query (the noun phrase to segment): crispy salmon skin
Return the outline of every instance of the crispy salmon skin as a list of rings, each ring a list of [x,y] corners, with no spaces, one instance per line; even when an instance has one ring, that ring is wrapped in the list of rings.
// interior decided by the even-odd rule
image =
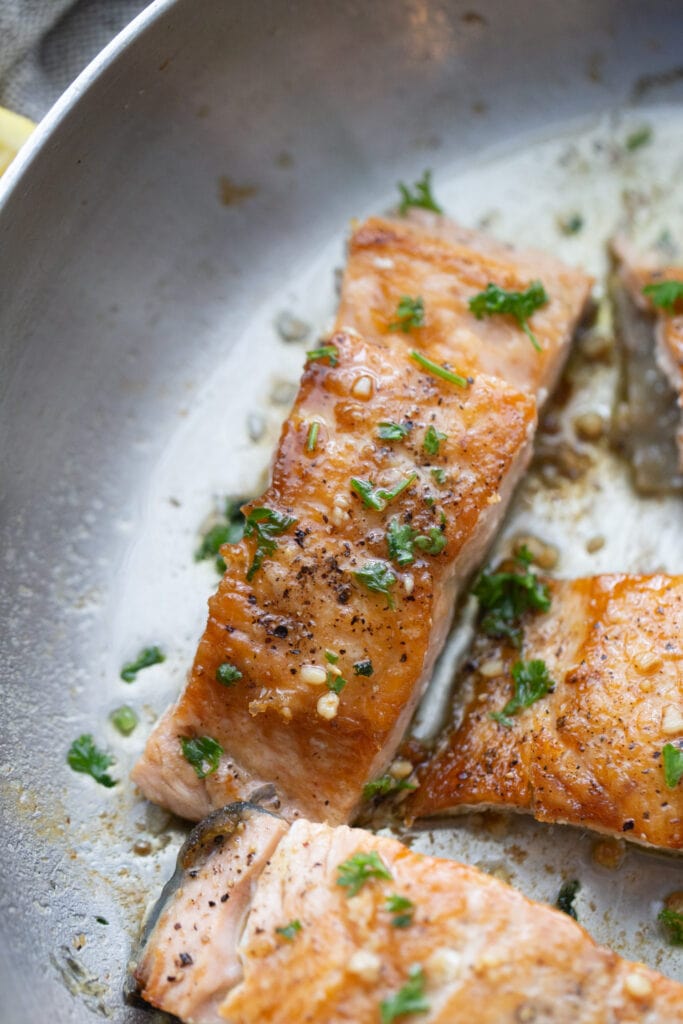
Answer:
[[[247,798],[264,785],[274,784],[283,814],[342,823],[355,812],[365,783],[385,771],[427,681],[451,620],[457,588],[481,560],[518,477],[527,464],[536,415],[534,398],[483,374],[464,388],[422,369],[403,347],[396,352],[350,332],[334,335],[325,357],[310,359],[293,410],[284,427],[267,493],[245,512],[257,522],[268,509],[285,525],[259,560],[258,530],[236,545],[223,549],[227,571],[209,606],[209,620],[184,694],[157,726],[133,775],[146,796],[194,820],[233,800]],[[217,764],[187,762],[187,742],[208,740],[221,755]],[[438,439],[438,447],[425,441],[430,429]],[[310,443],[312,424],[318,424],[315,446]]]
[[[217,845],[218,822],[210,820],[202,857],[190,857],[173,890],[165,894],[156,924],[147,939],[135,974],[144,999],[192,1024],[290,1024],[301,1021],[310,1024],[388,1024],[395,1019],[437,1024],[614,1024],[618,1021],[647,1024],[680,1024],[683,1020],[683,986],[597,945],[571,917],[530,901],[509,886],[468,866],[414,853],[397,841],[360,830],[298,821],[286,832],[278,831],[277,819],[246,810],[243,830],[235,830],[235,812],[228,807],[229,835]]]
[[[663,754],[666,746],[683,749],[683,577],[610,575],[567,581],[550,581],[551,609],[545,614],[527,614],[522,652],[481,634],[458,683],[459,692],[469,695],[457,723],[446,730],[436,753],[421,771],[420,787],[409,801],[409,813],[416,817],[440,815],[483,806],[530,812],[540,821],[570,823],[666,850],[683,850],[683,784],[667,785]],[[513,695],[512,666],[519,659],[543,661],[555,688],[508,718],[507,725],[496,719]]]

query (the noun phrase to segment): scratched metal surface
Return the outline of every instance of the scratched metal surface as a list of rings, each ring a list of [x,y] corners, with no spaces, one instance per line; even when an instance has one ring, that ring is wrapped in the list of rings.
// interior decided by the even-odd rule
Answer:
[[[303,361],[303,344],[284,344],[272,324],[284,309],[306,319],[314,339],[334,309],[334,269],[341,264],[348,220],[390,204],[396,179],[412,180],[430,165],[449,213],[506,237],[548,246],[602,274],[604,238],[629,211],[646,241],[683,222],[681,120],[683,20],[676,2],[425,2],[409,0],[314,2],[161,0],[76,83],[0,188],[1,607],[0,660],[3,694],[0,782],[4,848],[0,868],[0,1019],[7,1024],[43,1019],[46,1006],[55,1024],[105,1017],[128,1024],[149,1020],[149,1011],[125,1006],[121,993],[126,965],[145,905],[169,874],[184,827],[141,801],[125,779],[155,717],[182,685],[216,576],[192,558],[200,527],[219,496],[257,488]],[[541,900],[554,900],[562,878],[580,876],[579,917],[594,936],[681,978],[681,954],[665,945],[654,921],[662,896],[683,886],[679,861],[627,848],[621,868],[610,872],[593,859],[591,837],[578,831],[474,816],[447,827],[409,834],[414,845],[479,863]],[[637,500],[622,466],[603,444],[586,451],[592,463],[582,479],[549,487],[535,473],[523,484],[505,534],[525,529],[559,546],[561,575],[625,569],[683,571],[681,500]],[[64,764],[69,742],[86,730],[115,754],[118,785],[108,792]],[[583,408],[608,412],[614,389],[614,364],[578,362],[564,424]],[[127,687],[117,676],[122,662],[149,642],[161,644],[168,658]],[[125,701],[137,707],[142,725],[125,741],[108,725],[108,712]],[[645,121],[654,128],[652,142],[629,156],[623,139]],[[571,239],[558,232],[556,219],[579,209],[586,227]],[[432,692],[420,726],[428,731],[439,696]],[[438,678],[452,676],[452,660],[444,660]],[[586,543],[600,535],[605,543],[591,554]]]

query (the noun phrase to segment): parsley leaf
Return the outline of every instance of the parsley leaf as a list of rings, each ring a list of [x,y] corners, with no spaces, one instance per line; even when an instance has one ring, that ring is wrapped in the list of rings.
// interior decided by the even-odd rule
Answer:
[[[561,887],[555,905],[557,909],[562,911],[575,920],[579,920],[574,906],[574,902],[581,887],[580,881],[576,879],[565,882]]]
[[[445,484],[447,478],[447,474],[443,468],[433,468],[429,471],[431,475],[437,484],[441,486]]]
[[[673,314],[677,304],[683,297],[683,281],[673,280],[647,284],[643,289],[643,294],[650,297],[653,305]]]
[[[658,915],[658,920],[665,925],[668,935],[669,942],[673,945],[683,945],[683,913],[664,907]]]
[[[409,971],[409,980],[396,994],[387,999],[381,1001],[380,1006],[381,1024],[389,1024],[397,1018],[405,1015],[429,1012],[430,1006],[424,994],[425,978],[423,970],[419,965],[413,965]]]
[[[389,608],[393,610],[395,606],[394,600],[390,590],[396,583],[397,577],[386,563],[378,560],[369,560],[359,570],[353,573],[355,579],[371,591],[383,594],[387,596]]]
[[[209,736],[191,738],[181,737],[180,740],[183,756],[194,769],[199,779],[203,779],[214,772],[218,767],[223,750],[219,743]]]
[[[368,800],[378,796],[383,796],[405,790],[413,790],[417,788],[415,784],[405,779],[399,780],[387,773],[380,777],[367,783],[363,788],[363,795],[364,799]]]
[[[353,664],[354,674],[357,676],[363,676],[368,677],[372,676],[374,671],[371,659],[364,659]]]
[[[219,553],[221,547],[225,544],[236,544],[243,538],[245,518],[241,511],[241,507],[251,499],[244,497],[230,497],[225,500],[224,520],[211,527],[203,537],[201,543],[194,555],[196,562],[214,557],[217,571],[222,574],[227,566]]]
[[[390,559],[400,566],[404,566],[412,563],[414,559],[413,543],[417,532],[407,523],[401,523],[398,516],[394,516],[389,522],[386,533],[386,540]]]
[[[373,483],[359,478],[351,478],[350,484],[352,489],[362,500],[365,506],[382,512],[388,503],[397,497],[417,479],[417,473],[413,473],[400,481],[392,488],[379,487],[375,488]]]
[[[414,328],[419,328],[425,325],[424,304],[422,297],[411,298],[410,296],[402,296],[397,306],[395,315],[397,319],[389,324],[389,331],[397,331],[408,333]]]
[[[446,367],[437,363],[414,350],[410,354],[411,358],[416,362],[425,370],[431,374],[456,385],[460,387],[467,387],[471,381]]]
[[[106,771],[114,762],[114,758],[109,754],[98,749],[91,734],[83,734],[72,742],[67,754],[67,763],[75,772],[88,774],[97,782],[109,789],[116,785],[116,781]]]
[[[125,705],[113,710],[109,716],[111,722],[120,734],[124,736],[130,735],[134,730],[138,724],[139,720],[135,710],[129,706]]]
[[[347,888],[347,897],[354,897],[368,880],[375,879],[381,879],[392,880],[392,875],[380,858],[375,850],[368,853],[357,853],[338,866],[338,872],[337,885]]]
[[[433,425],[430,425],[426,431],[423,443],[423,447],[427,454],[432,455],[438,454],[440,442],[447,439],[447,435],[446,434],[435,429]]]
[[[257,547],[252,563],[247,573],[247,580],[250,581],[261,566],[266,555],[272,555],[276,549],[275,537],[281,535],[297,522],[297,519],[288,515],[266,507],[253,508],[246,518],[244,533],[247,537],[254,535],[257,537]]]
[[[523,550],[517,556],[517,561],[523,572],[492,572],[485,571],[480,575],[473,588],[473,593],[479,600],[480,608],[484,613],[481,622],[481,630],[488,635],[506,639],[517,648],[521,646],[522,632],[519,622],[524,613],[530,609],[546,612],[550,609],[551,599],[547,585],[539,581],[535,573],[529,571],[529,553]]]
[[[429,532],[429,536],[420,535],[415,538],[415,545],[426,553],[432,555],[436,555],[442,552],[445,547],[447,542],[445,534],[438,527],[432,527]]]
[[[510,728],[513,724],[509,716],[529,707],[554,688],[554,681],[550,678],[545,661],[538,659],[534,659],[526,662],[518,661],[512,666],[512,675],[515,686],[515,691],[514,695],[501,711],[491,713],[490,717],[506,728]]]
[[[326,649],[324,653],[325,660],[330,664],[336,664],[339,660],[339,656],[336,652]]]
[[[524,292],[506,290],[490,282],[486,289],[469,300],[469,307],[478,320],[490,315],[511,314],[525,333],[537,351],[543,351],[527,322],[534,311],[548,303],[549,298],[541,282],[533,281]]]
[[[313,421],[310,426],[307,437],[306,446],[305,445],[306,451],[311,452],[315,451],[317,446],[317,442],[320,426],[319,421]]]
[[[378,425],[378,437],[383,440],[400,440],[406,437],[412,428],[412,424],[401,424],[394,422],[380,422]]]
[[[672,789],[677,787],[683,775],[683,750],[671,743],[666,743],[662,749],[664,775],[667,788]]]
[[[234,685],[236,681],[242,678],[242,672],[229,662],[223,662],[216,670],[215,674],[217,681],[226,686],[230,686]]]
[[[302,930],[301,922],[297,919],[293,919],[287,926],[276,927],[275,931],[284,938],[289,941],[293,940],[296,934]]]
[[[404,216],[410,207],[427,209],[440,214],[444,212],[434,198],[431,188],[431,170],[425,170],[421,179],[417,181],[413,187],[413,191],[402,183],[397,184],[402,198],[399,207],[399,213]]]
[[[403,928],[410,926],[413,922],[413,916],[415,909],[414,903],[406,897],[397,894],[393,894],[386,898],[385,904],[387,911],[395,915],[391,921],[392,927]]]
[[[312,350],[308,350],[306,353],[307,362],[327,359],[330,366],[335,367],[338,363],[338,348],[334,345],[324,345]]]
[[[650,125],[645,124],[631,132],[626,138],[625,143],[626,150],[630,152],[634,151],[649,143],[652,139],[653,135],[653,131]]]
[[[141,650],[136,659],[124,665],[121,670],[120,675],[121,679],[129,683],[133,682],[136,678],[138,672],[143,669],[163,662],[166,658],[157,645]]]
[[[336,675],[329,670],[327,674],[326,684],[329,690],[339,695],[347,684],[347,682],[340,674]]]

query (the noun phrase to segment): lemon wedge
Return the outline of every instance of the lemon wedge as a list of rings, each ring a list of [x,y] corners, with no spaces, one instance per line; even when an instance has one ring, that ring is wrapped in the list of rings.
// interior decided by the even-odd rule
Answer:
[[[5,171],[35,127],[34,123],[26,117],[12,112],[0,106],[0,176]]]

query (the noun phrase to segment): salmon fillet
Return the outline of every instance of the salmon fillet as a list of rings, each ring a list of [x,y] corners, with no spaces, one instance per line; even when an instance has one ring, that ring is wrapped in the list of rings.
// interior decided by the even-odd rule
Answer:
[[[548,583],[552,602],[549,612],[527,615],[522,652],[479,634],[457,687],[467,698],[455,724],[446,729],[435,755],[422,769],[419,789],[409,798],[409,814],[416,817],[440,815],[486,806],[532,813],[538,820],[579,825],[646,845],[672,850],[683,850],[683,784],[667,787],[663,765],[665,745],[683,749],[683,577],[607,575],[598,577]],[[512,665],[521,657],[525,662],[540,658],[545,664],[555,689],[508,719],[508,726],[493,719],[513,696]]]
[[[338,328],[352,327],[370,339],[386,343],[389,327],[396,319],[397,304],[402,296],[421,297],[425,308],[425,325],[410,333],[423,351],[436,361],[449,360],[465,374],[487,373],[535,394],[541,406],[557,381],[568,352],[568,342],[583,315],[593,280],[581,270],[569,267],[543,253],[514,250],[485,235],[463,228],[444,217],[419,211],[401,219],[370,218],[354,231],[350,240],[337,321]],[[511,315],[498,315],[477,319],[469,308],[468,301],[492,283],[510,291],[523,291],[534,279],[542,281],[550,301],[534,313],[531,322],[543,351],[537,352]]]
[[[223,548],[228,570],[209,604],[209,618],[185,692],[157,725],[132,775],[146,796],[184,817],[196,820],[234,800],[251,797],[264,786],[274,785],[282,814],[340,823],[350,818],[360,801],[364,784],[383,772],[400,741],[446,637],[458,588],[482,559],[515,484],[527,464],[536,417],[534,398],[482,373],[470,386],[460,387],[424,371],[401,345],[391,349],[349,332],[332,337],[334,358],[309,361],[292,413],[285,424],[272,470],[272,483],[258,504],[245,507],[247,516],[263,506],[293,520],[253,574],[257,537]],[[207,737],[223,751],[215,771],[200,776],[183,754],[182,743]],[[386,538],[392,524],[416,539],[409,565],[392,556]],[[395,498],[368,507],[351,486],[352,477],[388,491],[406,486]],[[403,424],[406,436],[394,441],[377,437],[379,423]],[[435,455],[424,450],[425,435],[430,426],[443,435]],[[389,582],[383,593],[362,582],[367,571],[370,586],[376,573]],[[221,664],[239,674],[228,686],[219,681]],[[315,450],[306,450],[312,422],[320,424]]]
[[[163,895],[158,915],[147,935],[135,975],[144,1000],[193,1024],[291,1024],[305,1021],[309,1024],[386,1024],[395,1019],[437,1024],[617,1024],[676,1024],[683,1021],[683,987],[640,964],[631,963],[599,945],[568,915],[532,902],[502,882],[467,866],[414,853],[397,841],[360,830],[299,821],[283,832],[281,819],[244,807],[219,812],[197,830],[183,854],[174,883]]]

